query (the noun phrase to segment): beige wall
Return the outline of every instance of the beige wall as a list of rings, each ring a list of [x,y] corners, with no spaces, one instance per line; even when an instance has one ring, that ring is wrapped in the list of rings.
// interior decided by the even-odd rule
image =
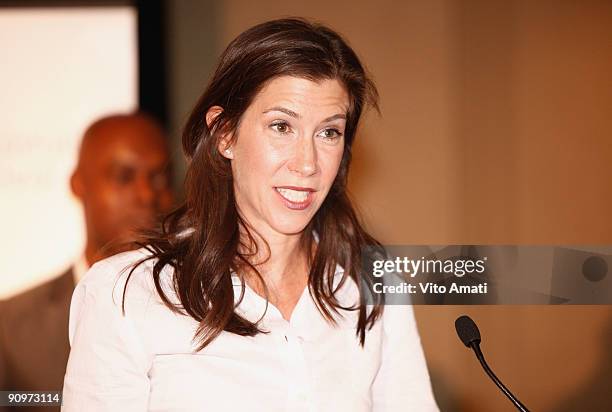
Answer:
[[[294,15],[316,18],[345,34],[373,75],[380,89],[383,117],[367,116],[356,147],[350,186],[371,230],[385,243],[441,244],[446,243],[612,243],[612,214],[606,213],[612,197],[612,122],[609,117],[612,104],[610,37],[612,33],[612,3],[601,1],[425,1],[336,2],[316,0],[294,4],[277,0],[247,1],[227,0],[215,9],[216,47],[218,52],[238,33],[256,23],[275,17]],[[612,358],[607,352],[612,343],[612,310],[608,307],[416,307],[423,342],[442,410],[483,411],[513,410],[484,374],[471,354],[459,342],[452,327],[455,317],[466,312],[478,321],[484,336],[483,349],[493,368],[532,410],[606,410],[598,393],[604,393],[612,378]],[[593,402],[589,407],[560,408],[564,395]],[[597,389],[590,394],[585,387]]]

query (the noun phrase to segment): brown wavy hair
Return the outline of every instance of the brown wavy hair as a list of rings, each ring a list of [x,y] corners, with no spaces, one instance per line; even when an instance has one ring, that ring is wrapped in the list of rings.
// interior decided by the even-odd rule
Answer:
[[[221,155],[218,148],[222,135],[236,131],[243,115],[257,94],[267,82],[280,76],[292,76],[315,81],[334,78],[345,87],[349,97],[343,157],[333,185],[320,208],[304,230],[302,239],[305,250],[316,250],[309,258],[308,290],[325,320],[335,324],[340,309],[359,311],[356,332],[360,345],[364,344],[366,332],[382,314],[382,301],[374,301],[368,309],[363,286],[372,283],[361,262],[364,248],[379,244],[361,225],[347,194],[347,179],[352,147],[362,110],[369,104],[379,112],[377,91],[357,56],[338,33],[324,26],[303,19],[292,18],[269,21],[252,27],[233,40],[222,54],[217,68],[205,91],[195,106],[184,128],[182,143],[188,162],[184,203],[166,217],[158,231],[145,234],[140,244],[151,252],[150,256],[138,262],[129,273],[128,280],[137,266],[147,260],[156,259],[152,272],[156,289],[165,305],[177,313],[187,314],[200,323],[194,339],[201,350],[223,331],[249,337],[264,332],[259,326],[236,313],[231,272],[236,272],[242,279],[241,301],[245,291],[243,269],[250,269],[263,281],[261,276],[250,259],[258,253],[252,230],[237,211],[234,194],[230,161]],[[344,284],[349,276],[360,286],[361,298],[359,304],[346,308],[335,298],[335,291]],[[163,289],[160,280],[161,271],[167,264],[174,268],[173,287],[181,303],[173,304]],[[223,109],[208,127],[206,114],[213,105]],[[333,279],[337,263],[344,268],[344,275],[335,290]],[[123,294],[124,311],[127,282]],[[313,237],[313,230],[318,236],[318,244]]]

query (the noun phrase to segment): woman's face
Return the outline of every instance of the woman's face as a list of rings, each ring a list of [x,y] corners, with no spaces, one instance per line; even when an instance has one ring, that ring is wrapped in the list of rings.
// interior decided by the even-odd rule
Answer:
[[[272,80],[260,91],[242,117],[234,144],[222,154],[231,159],[237,205],[242,217],[264,237],[280,234],[290,235],[302,232],[323,202],[337,174],[344,150],[344,135],[349,99],[344,87],[336,80],[324,80],[317,82],[289,76],[282,76]]]

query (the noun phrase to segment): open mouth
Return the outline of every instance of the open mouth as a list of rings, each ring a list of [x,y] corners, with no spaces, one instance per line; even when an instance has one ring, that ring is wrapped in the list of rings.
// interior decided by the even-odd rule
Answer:
[[[275,191],[278,193],[280,198],[285,206],[291,209],[296,210],[301,210],[305,209],[312,203],[313,197],[314,189],[307,188],[287,187],[274,187]]]

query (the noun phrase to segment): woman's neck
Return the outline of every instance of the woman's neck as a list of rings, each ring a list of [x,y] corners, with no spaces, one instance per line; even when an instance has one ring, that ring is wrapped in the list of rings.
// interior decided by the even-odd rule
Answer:
[[[302,234],[288,235],[277,233],[255,233],[251,231],[254,239],[257,243],[257,255],[250,260],[263,279],[267,288],[271,294],[282,293],[287,289],[303,289],[307,282],[309,269],[308,254],[305,249]],[[253,274],[245,273],[247,281],[256,291],[262,292],[264,288]]]

